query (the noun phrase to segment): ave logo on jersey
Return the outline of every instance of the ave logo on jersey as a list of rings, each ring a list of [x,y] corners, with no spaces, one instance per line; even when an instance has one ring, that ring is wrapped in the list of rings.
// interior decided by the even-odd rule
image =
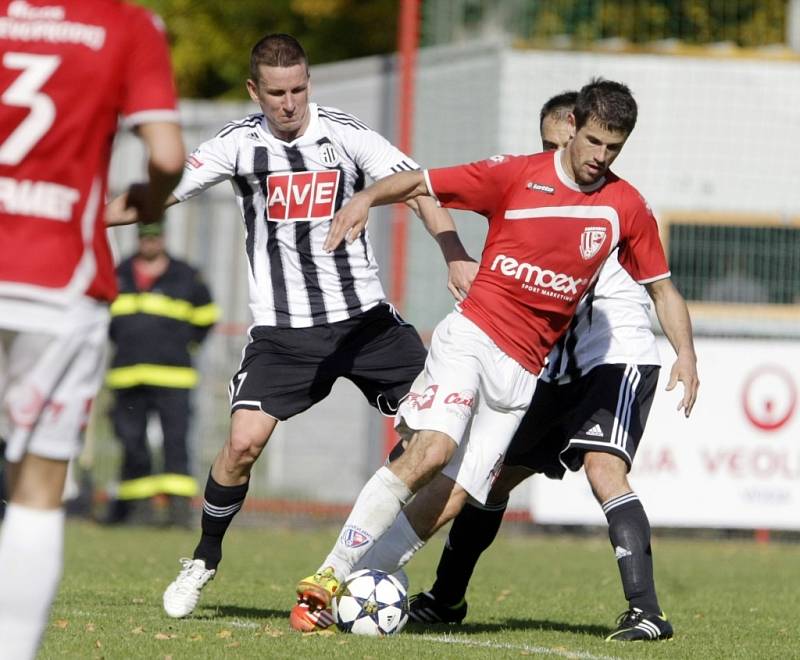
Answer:
[[[605,242],[607,234],[605,227],[588,227],[583,230],[580,242],[580,253],[584,260],[589,260],[595,257]]]
[[[339,170],[324,170],[274,174],[267,176],[266,215],[268,221],[306,221],[330,219],[334,215],[336,196],[340,174]]]
[[[329,167],[335,166],[340,162],[339,156],[333,144],[329,142],[325,142],[319,145],[319,155],[321,163]]]

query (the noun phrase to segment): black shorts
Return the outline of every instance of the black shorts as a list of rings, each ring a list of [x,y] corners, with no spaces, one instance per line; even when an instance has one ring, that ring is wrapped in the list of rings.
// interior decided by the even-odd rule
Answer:
[[[392,306],[382,303],[355,317],[343,321],[304,328],[281,328],[269,326],[254,326],[250,332],[251,341],[246,348],[240,368],[230,382],[231,412],[241,408],[259,410],[279,420],[285,420],[307,409],[327,396],[338,377],[348,378],[359,388],[370,403],[386,415],[394,415],[400,401],[408,392],[413,381],[423,368],[427,352],[415,328],[401,319]]]
[[[506,465],[523,466],[554,479],[562,478],[566,469],[577,471],[582,467],[584,454],[588,451],[612,453],[623,459],[630,468],[643,433],[657,385],[659,367],[653,365],[610,364],[597,366],[584,376],[570,383],[559,385],[539,380],[530,406],[509,446],[505,459]]]

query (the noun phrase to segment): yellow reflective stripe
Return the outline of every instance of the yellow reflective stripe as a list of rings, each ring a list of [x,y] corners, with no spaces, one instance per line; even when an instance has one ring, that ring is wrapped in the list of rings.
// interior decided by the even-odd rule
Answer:
[[[147,499],[159,493],[160,481],[160,475],[158,476],[150,476],[124,481],[120,484],[117,493],[117,499],[124,500]]]
[[[165,317],[188,322],[196,309],[187,301],[169,297],[162,294],[144,292],[136,294],[120,294],[111,306],[111,317],[141,313]]]
[[[197,481],[192,476],[173,473],[154,475],[123,481],[119,486],[116,497],[120,500],[128,500],[147,499],[159,494],[193,497],[197,495],[199,490]]]
[[[195,369],[188,367],[167,366],[151,364],[138,364],[133,366],[115,368],[108,371],[106,378],[106,385],[113,389],[118,389],[132,387],[139,385],[146,385],[179,388],[194,388],[198,381],[198,375]]]
[[[160,492],[165,494],[189,497],[193,497],[197,495],[199,490],[197,481],[192,477],[188,475],[169,473],[160,475]]]
[[[207,326],[212,324],[219,318],[220,312],[219,308],[213,303],[209,303],[209,304],[197,307],[193,310],[190,321],[193,325],[202,326]]]
[[[138,308],[136,300],[137,296],[136,294],[120,294],[111,305],[110,310],[111,315],[114,316],[128,315],[136,313]]]

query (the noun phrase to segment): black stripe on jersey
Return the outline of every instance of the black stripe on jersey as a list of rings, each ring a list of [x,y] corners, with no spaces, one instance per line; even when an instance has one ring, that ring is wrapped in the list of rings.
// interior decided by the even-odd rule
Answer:
[[[235,174],[232,179],[233,184],[237,189],[242,199],[243,212],[246,234],[246,252],[250,265],[251,271],[255,276],[254,263],[255,227],[256,215],[256,211],[253,204],[253,199],[254,191],[247,181],[247,179],[239,174]],[[237,161],[234,171],[238,173],[238,155]]]
[[[310,236],[312,226],[310,222],[295,222],[295,236],[296,248],[307,292],[311,314],[314,324],[327,322],[327,314],[316,265],[313,258]],[[300,150],[296,147],[284,146],[284,150],[292,172],[306,171],[305,161]]]
[[[265,216],[264,221],[267,232],[267,255],[270,268],[270,277],[273,293],[273,304],[276,316],[276,327],[291,327],[287,292],[282,263],[279,244],[277,237],[278,223],[268,221]],[[266,180],[269,173],[269,154],[268,149],[262,146],[254,147],[253,163],[253,169],[265,199],[268,195]]]
[[[333,114],[326,110],[318,109],[318,115],[332,122],[352,127],[358,130],[369,130],[369,127],[364,124],[350,115],[341,114],[343,115]]]
[[[369,127],[363,122],[353,115],[342,111],[338,111],[327,107],[319,108],[326,117],[349,122],[364,130],[369,130]]]
[[[362,305],[355,289],[355,280],[350,265],[347,251],[346,242],[343,241],[334,251],[333,256],[342,289],[342,293],[346,303],[348,314],[353,315],[360,313]],[[343,204],[345,189],[346,172],[340,167],[336,167],[340,173],[335,202],[335,211],[339,210]],[[356,180],[353,193],[357,192],[364,188],[364,174],[361,169],[357,168]],[[320,145],[331,142],[326,136],[316,141]]]
[[[580,370],[577,363],[576,347],[578,342],[578,336],[576,330],[579,319],[576,314],[572,319],[567,335],[565,346],[565,350],[567,358],[567,364],[563,373],[571,379],[580,376]]]
[[[552,352],[551,355],[556,355],[549,360],[547,372],[548,372],[548,376],[551,380],[556,378],[560,371],[560,366],[564,350],[566,335],[565,333],[556,343]]]
[[[239,121],[232,122],[223,127],[216,135],[215,137],[223,137],[240,128],[253,128],[259,125],[263,118],[263,114],[256,114]]]
[[[419,169],[417,166],[412,165],[406,161],[401,161],[401,162],[392,167],[391,170],[396,173],[403,171],[415,171]]]

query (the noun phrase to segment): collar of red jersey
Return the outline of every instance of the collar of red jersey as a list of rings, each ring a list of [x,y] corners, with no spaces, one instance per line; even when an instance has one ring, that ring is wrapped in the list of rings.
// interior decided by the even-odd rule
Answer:
[[[560,149],[553,153],[555,171],[559,179],[564,185],[573,190],[586,193],[592,192],[598,189],[604,185],[606,181],[605,175],[594,183],[589,185],[582,185],[573,180],[565,171],[562,164],[561,157],[564,150]]]

